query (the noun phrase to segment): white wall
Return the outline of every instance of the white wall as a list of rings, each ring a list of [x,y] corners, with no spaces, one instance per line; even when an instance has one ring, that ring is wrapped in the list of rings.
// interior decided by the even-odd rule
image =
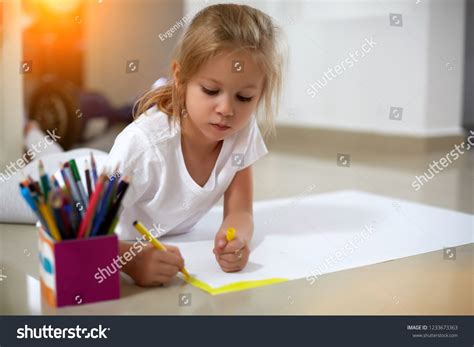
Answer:
[[[3,27],[0,31],[0,164],[2,168],[11,161],[15,161],[21,157],[22,151],[23,107],[23,91],[22,76],[20,73],[21,49],[20,4],[18,1],[5,1],[3,4]]]
[[[150,87],[153,82],[161,76],[167,75],[169,69],[171,53],[178,35],[162,41],[158,35],[164,32],[178,19],[182,17],[182,5],[180,1],[166,0],[118,0],[120,1],[87,2],[86,12],[81,24],[85,26],[85,50],[84,79],[86,88],[90,90],[97,90],[104,94],[114,106],[121,106],[130,101]],[[139,60],[138,73],[125,73],[127,60]]]
[[[426,121],[425,125],[429,133],[437,133],[443,131],[450,133],[458,131],[462,123],[463,87],[464,64],[465,16],[465,2],[461,0],[451,1],[436,0],[430,2],[429,11],[429,47],[428,72],[426,106]]]
[[[261,9],[273,16],[286,32],[290,50],[290,63],[278,123],[311,127],[345,129],[358,131],[426,136],[461,133],[461,99],[464,34],[464,0],[449,0],[361,1],[355,0],[333,1],[250,1],[242,2]],[[173,1],[121,0],[117,1],[91,2],[83,22],[86,27],[86,61],[85,79],[87,88],[100,90],[116,105],[121,105],[140,93],[158,77],[168,73],[171,51],[183,29],[179,29],[172,37],[162,42],[159,36],[185,16],[214,2],[198,0]],[[328,68],[333,68],[361,48],[365,38],[374,40],[376,44],[366,55],[320,89],[313,99],[307,92],[309,85],[321,79]],[[124,74],[127,59],[140,59],[139,74]],[[389,26],[389,13],[402,13],[403,27]],[[389,119],[390,106],[403,108],[402,121],[395,121]]]
[[[368,132],[429,136],[461,133],[461,98],[464,34],[464,0],[368,1],[346,0],[342,1],[250,1],[242,2],[258,8],[273,16],[286,30],[290,51],[290,61],[281,113],[278,118],[278,123],[312,127],[344,129]],[[366,39],[372,38],[377,44],[362,58],[340,74],[318,90],[316,97],[312,98],[307,92],[309,85],[322,78],[324,73],[359,50]],[[397,27],[389,25],[389,13],[402,13],[403,27]],[[402,121],[389,120],[390,106],[403,108]],[[185,8],[186,12],[199,5],[201,1],[187,0]]]

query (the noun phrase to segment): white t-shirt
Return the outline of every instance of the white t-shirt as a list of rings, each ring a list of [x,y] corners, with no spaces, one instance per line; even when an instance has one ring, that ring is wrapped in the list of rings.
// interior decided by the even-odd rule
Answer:
[[[154,107],[126,127],[117,137],[108,158],[107,167],[112,168],[119,162],[119,172],[132,175],[132,180],[122,203],[124,208],[117,226],[116,232],[121,240],[134,240],[138,234],[133,227],[133,221],[138,220],[160,236],[166,234],[170,235],[190,232],[194,226],[224,194],[237,172],[251,165],[268,152],[254,117],[249,122],[243,129],[225,139],[214,168],[206,184],[202,187],[195,182],[188,172],[184,160],[181,147],[181,134],[179,124],[170,120],[168,116]]]

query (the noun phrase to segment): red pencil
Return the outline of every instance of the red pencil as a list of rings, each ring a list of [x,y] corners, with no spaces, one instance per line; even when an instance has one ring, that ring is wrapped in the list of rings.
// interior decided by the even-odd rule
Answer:
[[[91,198],[85,215],[83,219],[79,229],[79,233],[77,234],[77,238],[81,238],[87,235],[90,231],[91,225],[93,221],[96,209],[98,204],[100,200],[105,181],[107,180],[107,176],[105,174],[101,174],[98,180]]]

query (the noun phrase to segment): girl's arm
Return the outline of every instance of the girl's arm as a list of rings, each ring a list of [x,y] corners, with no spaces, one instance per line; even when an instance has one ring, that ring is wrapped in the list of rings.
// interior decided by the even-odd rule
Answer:
[[[253,234],[253,193],[252,170],[250,166],[237,172],[232,182],[226,191],[224,197],[224,220],[219,230],[216,235],[214,252],[217,260],[222,269],[227,272],[239,271],[244,268],[247,263],[250,251],[249,247]],[[236,236],[234,240],[229,242],[226,241],[226,232],[229,227],[236,229]]]

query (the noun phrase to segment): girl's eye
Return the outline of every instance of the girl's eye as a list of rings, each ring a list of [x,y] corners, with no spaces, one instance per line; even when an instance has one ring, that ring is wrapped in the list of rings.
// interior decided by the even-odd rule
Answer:
[[[210,90],[204,87],[202,87],[202,91],[207,94],[210,95],[215,95],[220,91],[218,90]]]
[[[201,86],[203,92],[209,95],[214,96],[212,95],[217,95],[219,92],[219,90],[214,90],[208,89],[203,86]],[[246,97],[238,95],[237,94],[237,99],[242,102],[249,102],[251,101],[253,97]]]
[[[237,99],[238,97],[239,101],[244,102],[250,102],[252,99],[252,97],[246,97],[238,95],[237,94]]]

